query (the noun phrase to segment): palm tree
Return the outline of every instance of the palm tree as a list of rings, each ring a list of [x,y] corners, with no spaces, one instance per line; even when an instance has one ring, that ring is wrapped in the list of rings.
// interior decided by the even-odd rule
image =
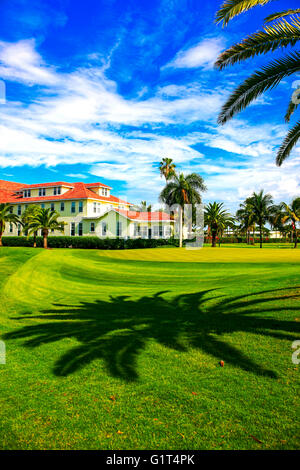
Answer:
[[[15,225],[16,225],[20,222],[19,217],[15,214],[11,213],[11,206],[7,203],[0,203],[0,246],[2,246],[2,239],[6,224],[7,223],[11,223]]]
[[[30,222],[28,225],[28,233],[29,235],[40,230],[41,230],[43,238],[43,245],[46,250],[47,246],[47,241],[48,235],[50,230],[57,230],[63,233],[64,229],[64,222],[60,222],[56,219],[60,216],[56,211],[51,211],[51,208],[46,209],[40,208],[37,214],[32,217]]]
[[[150,203],[148,206],[146,201],[141,201],[139,208],[141,212],[151,212],[152,208],[152,206]]]
[[[255,56],[293,46],[300,40],[300,19],[297,15],[300,11],[299,9],[290,9],[270,15],[265,20],[265,24],[261,31],[255,32],[229,48],[218,57],[216,66],[221,70],[228,66],[244,61]],[[236,88],[224,105],[219,116],[218,123],[224,124],[243,109],[264,92],[277,86],[284,79],[300,71],[300,51],[291,51],[280,58],[270,62],[261,69],[255,72]],[[216,14],[216,23],[222,22],[225,27],[231,19],[238,15],[247,11],[256,6],[262,6],[275,0],[225,0],[222,6]],[[288,133],[277,153],[276,163],[279,167],[289,155],[300,137],[300,121],[298,121]],[[286,122],[290,121],[291,116],[297,107],[299,102],[300,88],[293,95],[288,106],[285,118]]]
[[[29,205],[26,209],[22,215],[21,219],[22,227],[23,225],[23,230],[26,236],[28,235],[29,225],[31,222],[40,211],[41,210],[39,206],[33,205]],[[33,244],[34,248],[36,248],[36,243],[37,231],[36,231],[34,232],[33,233],[33,239],[34,237]]]
[[[254,220],[253,213],[251,209],[245,202],[240,204],[239,208],[236,213],[236,219],[240,222],[240,226],[239,228],[241,232],[246,232],[246,239],[248,245],[250,242],[250,230],[254,231],[255,229],[255,225]]]
[[[257,224],[259,228],[260,238],[260,248],[262,248],[262,236],[264,228],[265,223],[270,222],[275,211],[276,210],[273,204],[272,196],[269,194],[264,194],[262,189],[258,194],[254,192],[250,197],[246,199],[245,203],[249,208],[252,213],[253,221]]]
[[[175,175],[175,170],[176,166],[171,158],[163,158],[161,162],[160,163],[160,168],[159,166],[161,176],[164,176],[166,180],[166,181]]]
[[[178,175],[175,173],[162,191],[160,195],[160,201],[161,201],[170,206],[177,204],[179,207],[179,246],[182,247],[183,229],[183,209],[185,204],[193,204],[201,203],[201,196],[199,192],[206,191],[206,187],[203,178],[196,173],[192,173],[186,176],[182,173]]]
[[[294,234],[294,248],[297,248],[298,237],[297,228],[297,224],[300,220],[300,197],[298,197],[294,199],[290,205],[286,204],[287,203],[282,202],[280,206],[282,211],[282,223],[285,224],[288,222],[290,222],[292,226]]]
[[[204,218],[204,224],[209,227],[212,237],[212,247],[216,247],[216,240],[217,236],[222,234],[226,227],[233,226],[234,221],[230,214],[224,209],[223,203],[214,202],[209,204],[205,207]]]

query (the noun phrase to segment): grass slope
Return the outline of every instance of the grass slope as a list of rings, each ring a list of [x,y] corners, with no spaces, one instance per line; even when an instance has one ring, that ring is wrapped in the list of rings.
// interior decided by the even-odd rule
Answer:
[[[292,341],[300,338],[299,326],[300,294],[300,251],[272,249],[205,248],[199,251],[171,248],[120,251],[50,250],[19,248],[0,248],[0,298],[1,304],[0,331],[7,348],[7,365],[0,365],[0,449],[10,449],[292,449],[299,448],[297,417],[297,404],[299,393],[299,369],[291,361]],[[223,368],[218,365],[220,360],[226,361]]]

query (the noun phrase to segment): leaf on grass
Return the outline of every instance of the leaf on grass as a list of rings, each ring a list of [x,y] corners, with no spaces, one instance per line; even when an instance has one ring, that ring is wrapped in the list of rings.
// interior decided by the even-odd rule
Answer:
[[[250,434],[248,435],[257,442],[261,444],[262,444],[262,441],[261,441],[254,436]]]

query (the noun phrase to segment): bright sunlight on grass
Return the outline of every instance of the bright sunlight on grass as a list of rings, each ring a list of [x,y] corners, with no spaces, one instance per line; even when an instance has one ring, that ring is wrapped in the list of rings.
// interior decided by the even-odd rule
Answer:
[[[300,250],[226,248],[192,251],[170,248],[114,251],[62,250],[45,250],[25,248],[2,248],[0,254],[1,280],[1,338],[7,345],[7,364],[0,366],[0,449],[299,449],[297,406],[299,392],[299,369],[292,362],[292,342],[300,337]],[[225,367],[218,365],[222,359]]]

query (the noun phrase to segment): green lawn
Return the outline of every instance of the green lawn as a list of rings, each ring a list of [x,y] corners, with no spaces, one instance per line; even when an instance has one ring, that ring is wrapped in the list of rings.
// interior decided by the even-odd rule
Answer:
[[[299,430],[299,367],[292,363],[292,341],[300,338],[300,250],[270,248],[266,249],[229,247],[197,250],[170,248],[119,251],[49,250],[4,247],[0,249],[0,299],[1,303],[0,330],[7,349],[7,364],[0,366],[0,449],[295,449],[300,447]],[[225,361],[225,366],[220,368],[219,360]]]

